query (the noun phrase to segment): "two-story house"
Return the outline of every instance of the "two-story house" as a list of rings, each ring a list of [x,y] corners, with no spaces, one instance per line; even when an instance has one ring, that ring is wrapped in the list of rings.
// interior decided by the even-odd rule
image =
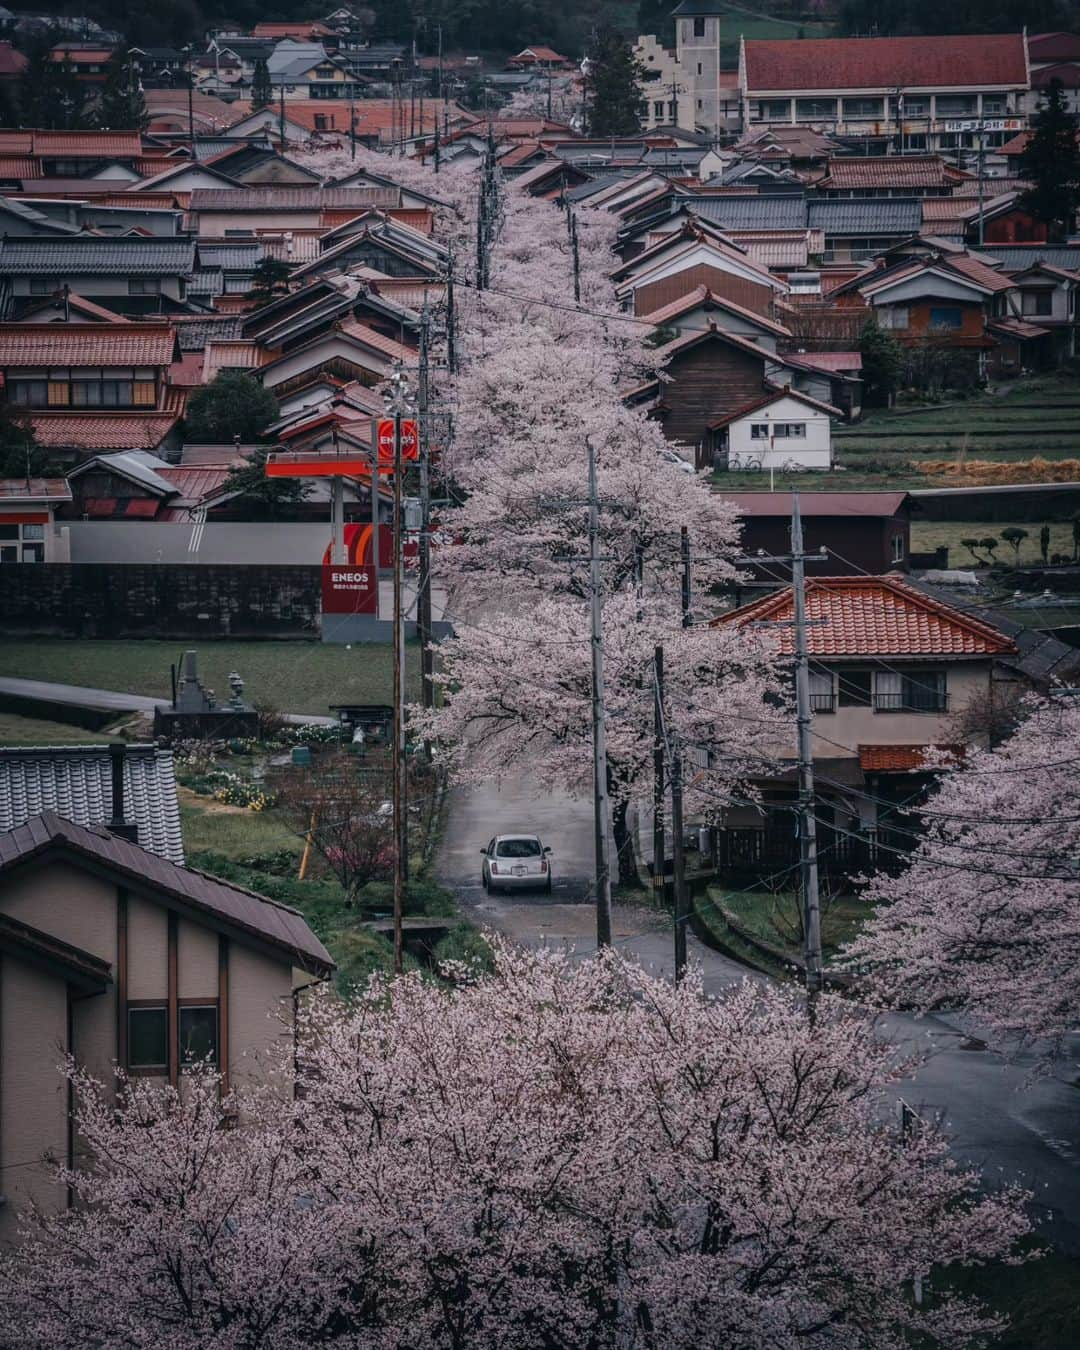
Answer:
[[[295,1006],[303,986],[326,979],[334,969],[330,956],[297,911],[183,865],[171,756],[152,747],[92,746],[72,749],[0,751],[0,1167],[4,1178],[0,1217],[0,1244],[15,1239],[19,1212],[32,1204],[51,1212],[72,1204],[70,1193],[54,1180],[57,1165],[73,1166],[81,1155],[71,1096],[58,1069],[67,1054],[107,1084],[117,1066],[133,1077],[178,1086],[195,1062],[207,1062],[221,1073],[226,1087],[263,1073],[268,1054],[290,1044]]]
[[[884,865],[912,846],[912,819],[901,812],[906,803],[917,802],[931,780],[928,751],[954,749],[958,738],[952,718],[970,706],[991,705],[1002,673],[1012,682],[1017,676],[1004,665],[1018,653],[1013,639],[976,616],[918,590],[896,573],[882,576],[827,576],[806,581],[807,642],[810,659],[810,691],[820,863],[824,872],[843,877],[857,874],[864,865]],[[742,806],[727,812],[717,835],[720,867],[763,871],[798,856],[790,809],[796,799],[794,733],[791,742],[773,746],[781,768],[759,781],[762,807]],[[718,617],[715,625],[775,625],[775,639],[783,656],[794,655],[794,599],[787,587]]]
[[[1029,84],[1026,44],[1023,33],[977,35],[741,41],[738,82],[745,130],[764,125],[805,125],[858,142],[863,154],[875,154],[974,149],[981,134],[987,147],[998,147],[1026,125],[1023,107]]]
[[[4,237],[0,242],[0,291],[5,317],[15,317],[34,300],[62,290],[64,286],[84,297],[101,301],[109,307],[128,314],[156,314],[184,309],[187,283],[196,268],[196,242],[190,238],[157,238],[135,235],[116,237],[82,234],[75,236]]]

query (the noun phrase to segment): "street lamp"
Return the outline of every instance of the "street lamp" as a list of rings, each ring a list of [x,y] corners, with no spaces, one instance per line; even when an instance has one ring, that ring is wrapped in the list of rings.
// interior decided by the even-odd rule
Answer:
[[[394,711],[393,734],[394,880],[393,891],[394,967],[397,974],[403,973],[403,913],[407,850],[406,751],[404,721],[405,684],[402,552],[402,418],[415,409],[415,395],[399,362],[389,377],[383,396],[386,411],[393,419],[393,704]],[[377,473],[372,474],[372,493],[377,493]],[[378,444],[373,448],[374,462],[378,462]],[[375,559],[376,580],[378,577],[378,558]]]

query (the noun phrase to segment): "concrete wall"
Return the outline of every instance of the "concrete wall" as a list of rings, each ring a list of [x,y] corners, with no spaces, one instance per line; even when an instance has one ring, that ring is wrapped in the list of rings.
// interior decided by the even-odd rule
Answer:
[[[295,565],[300,564],[320,565],[330,538],[329,505],[326,523],[209,522],[198,531],[191,523],[100,521],[72,521],[66,526],[70,531],[71,562],[78,564],[91,563],[181,563],[190,565],[229,564]]]
[[[149,564],[110,565],[85,563],[28,565],[5,568],[4,586],[0,589],[0,622],[6,635],[56,635],[107,638],[165,636],[192,640],[201,636],[315,636],[322,602],[320,566]]]
[[[228,985],[229,1007],[230,1070],[234,1084],[245,1078],[257,1077],[260,1071],[260,1060],[291,1038],[292,990],[292,973],[290,969],[257,953],[239,946],[235,942],[230,944]]]

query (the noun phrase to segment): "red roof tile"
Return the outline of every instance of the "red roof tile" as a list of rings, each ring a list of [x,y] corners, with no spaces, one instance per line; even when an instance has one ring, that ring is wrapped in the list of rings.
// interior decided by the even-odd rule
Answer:
[[[806,607],[808,619],[820,621],[809,628],[808,647],[811,657],[868,656],[912,657],[971,656],[1015,652],[1015,644],[1000,631],[909,586],[896,575],[878,577],[838,577],[809,579],[806,586]],[[787,588],[719,617],[716,624],[772,620],[789,621],[794,618],[793,589]],[[793,653],[794,632],[788,627],[775,630],[784,654]]]
[[[860,766],[864,772],[881,771],[891,771],[895,772],[915,770],[924,767],[926,747],[914,745],[863,745],[858,745]]]
[[[175,331],[168,325],[127,323],[114,325],[100,323],[72,324],[11,324],[0,326],[0,367],[23,366],[166,366],[172,361],[176,344]]]
[[[142,157],[142,138],[139,132],[48,131],[34,131],[33,136],[33,153],[39,156],[69,158],[120,158],[133,159]]]
[[[0,178],[18,180],[30,180],[42,177],[42,169],[40,161],[29,157],[19,157],[8,156],[0,158]]]
[[[826,178],[818,184],[819,188],[854,190],[896,186],[906,188],[950,186],[963,180],[965,175],[948,165],[938,156],[895,156],[869,157],[854,156],[849,158],[830,159]]]
[[[28,59],[24,54],[13,47],[10,41],[2,41],[0,45],[0,76],[18,76],[26,69],[29,63]]]
[[[896,89],[1027,87],[1028,75],[1023,35],[1013,34],[788,40],[749,40],[745,42],[746,81],[749,91]]]
[[[74,448],[95,451],[124,450],[128,449],[155,450],[179,421],[179,412],[155,411],[149,413],[127,412],[103,413],[37,413],[28,418],[39,444],[48,448]]]

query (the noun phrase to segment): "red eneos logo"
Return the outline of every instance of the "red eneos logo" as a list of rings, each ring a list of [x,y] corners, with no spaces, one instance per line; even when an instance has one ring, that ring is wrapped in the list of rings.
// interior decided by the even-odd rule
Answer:
[[[377,420],[377,435],[379,458],[381,464],[394,464],[394,421],[391,417]],[[401,424],[401,451],[403,460],[416,460],[419,456],[418,423],[412,419],[402,419]]]

